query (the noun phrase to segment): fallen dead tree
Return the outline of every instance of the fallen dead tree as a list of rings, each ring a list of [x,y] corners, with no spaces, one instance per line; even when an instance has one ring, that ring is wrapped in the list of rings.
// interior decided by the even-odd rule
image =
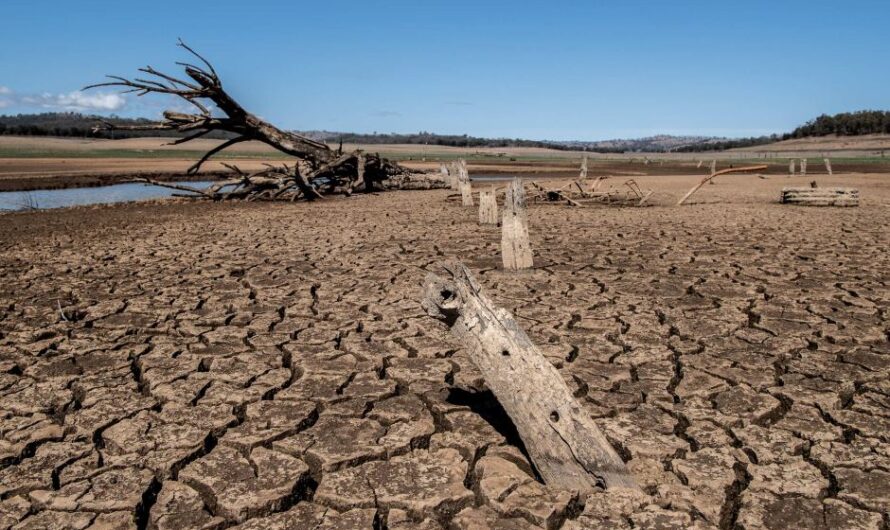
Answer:
[[[782,189],[780,202],[784,204],[792,204],[808,206],[824,206],[855,207],[859,205],[859,190],[854,188],[841,188],[833,187],[829,188],[811,187],[807,187],[793,188],[787,187]]]
[[[621,459],[583,407],[574,397],[560,374],[522,330],[509,312],[496,306],[483,293],[468,269],[460,263],[445,263],[446,279],[430,273],[425,280],[423,306],[430,315],[445,322],[456,336],[462,340],[485,379],[486,385],[494,394],[515,425],[532,461],[545,482],[553,487],[588,492],[599,486],[636,488],[637,484]]]
[[[248,112],[226,92],[213,65],[180,40],[178,45],[189,52],[200,65],[181,63],[187,78],[181,79],[156,70],[150,66],[138,70],[146,76],[132,79],[108,75],[110,81],[91,85],[85,88],[110,87],[124,88],[124,93],[170,95],[178,97],[194,107],[196,113],[187,113],[170,110],[164,112],[164,120],[156,124],[118,127],[105,122],[96,129],[177,131],[186,135],[170,143],[174,145],[186,143],[218,130],[232,137],[208,151],[188,169],[187,174],[195,175],[207,160],[228,148],[246,141],[259,141],[297,159],[292,165],[270,166],[256,172],[246,173],[230,165],[234,177],[203,189],[157,182],[147,178],[141,180],[151,184],[175,189],[195,196],[216,200],[235,199],[258,200],[294,200],[301,197],[310,200],[332,193],[350,194],[357,190],[370,191],[381,188],[426,187],[441,187],[440,179],[415,176],[407,169],[378,155],[357,150],[349,153],[334,150],[325,144],[289,131],[282,130]]]
[[[600,186],[608,177],[598,176],[589,185],[586,179],[580,178],[572,181],[559,188],[546,188],[536,182],[529,182],[532,188],[531,199],[537,202],[563,202],[572,206],[584,206],[592,203],[625,204],[632,204],[643,205],[653,195],[653,190],[644,190],[632,179],[626,180],[621,188],[611,188],[604,190],[600,190]]]
[[[713,172],[709,175],[705,177],[685,194],[677,203],[678,206],[683,204],[690,197],[704,185],[716,177],[722,175],[737,173],[759,171],[764,171],[769,167],[766,165],[756,165],[758,166],[753,166],[734,168],[730,168],[719,171]]]

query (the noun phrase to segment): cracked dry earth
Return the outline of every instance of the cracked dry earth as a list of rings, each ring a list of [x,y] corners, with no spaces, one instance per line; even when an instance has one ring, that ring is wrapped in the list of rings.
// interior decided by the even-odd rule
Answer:
[[[397,192],[315,204],[160,204],[7,215],[0,225],[0,528],[243,529],[323,528],[454,529],[604,528],[887,529],[890,504],[890,372],[887,207],[867,204],[857,209],[809,209],[768,203],[702,204],[681,208],[601,208],[530,207],[530,227],[537,269],[512,275],[498,269],[499,229],[476,225],[476,212],[446,201],[444,191]],[[439,259],[463,258],[495,301],[513,311],[628,463],[644,492],[606,491],[583,496],[539,483],[510,423],[487,391],[466,351],[420,307],[421,282]]]

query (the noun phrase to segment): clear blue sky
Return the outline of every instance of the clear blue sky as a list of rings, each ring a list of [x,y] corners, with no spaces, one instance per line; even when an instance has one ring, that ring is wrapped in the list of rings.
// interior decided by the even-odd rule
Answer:
[[[818,114],[863,109],[890,109],[890,4],[886,0],[864,1],[557,1],[330,1],[89,1],[3,0],[0,13],[0,113],[71,109],[156,117],[167,102],[79,94],[74,91],[109,74],[130,74],[145,64],[175,72],[174,61],[185,57],[174,45],[180,36],[212,60],[229,90],[251,111],[285,128],[370,132],[431,132],[542,139],[599,139],[643,136],[661,133],[743,136],[786,131]]]

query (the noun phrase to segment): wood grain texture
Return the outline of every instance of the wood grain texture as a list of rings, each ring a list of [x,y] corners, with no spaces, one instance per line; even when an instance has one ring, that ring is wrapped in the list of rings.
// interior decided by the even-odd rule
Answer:
[[[529,241],[527,215],[525,201],[524,189],[520,179],[514,179],[507,188],[502,223],[502,258],[504,268],[508,270],[518,270],[533,267],[533,256]]]
[[[636,482],[619,456],[582,406],[575,398],[559,373],[519,326],[509,311],[496,306],[484,293],[468,269],[460,263],[442,263],[447,276],[428,275],[425,282],[423,305],[428,314],[445,322],[466,346],[471,357],[481,372],[488,386],[512,420],[538,472],[549,486],[586,492],[602,486],[613,487],[638,488]]]

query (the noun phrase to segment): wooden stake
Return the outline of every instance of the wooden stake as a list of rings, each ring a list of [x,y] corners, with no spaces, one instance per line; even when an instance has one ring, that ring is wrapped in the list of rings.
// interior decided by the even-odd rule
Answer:
[[[824,162],[826,170],[829,175],[833,175],[833,173],[830,159],[828,158],[824,158]]]
[[[793,176],[795,173],[795,160],[793,159],[792,158],[789,162],[789,175]]]
[[[713,159],[710,166],[710,170],[711,174],[715,174],[716,172],[716,168],[717,162],[715,158],[714,161]]]
[[[454,191],[460,191],[460,168],[459,161],[453,161],[450,173],[452,174],[451,185],[451,189]]]
[[[462,198],[462,206],[472,206],[474,205],[472,193],[472,187],[470,181],[460,181],[459,185]]]
[[[807,160],[808,159],[804,158],[800,160],[800,174],[804,177],[807,173]]]
[[[468,269],[460,263],[447,263],[442,265],[447,273],[445,279],[430,273],[425,280],[423,306],[428,314],[445,322],[464,344],[490,389],[513,421],[533,463],[547,485],[561,489],[591,492],[599,486],[639,488],[621,459],[584,408],[574,397],[560,374],[519,326],[509,311],[497,306],[485,295]]]
[[[498,221],[498,215],[496,198],[493,190],[479,191],[479,222],[483,225],[497,225]]]
[[[529,242],[526,207],[523,186],[520,179],[514,179],[507,189],[502,224],[502,255],[503,265],[506,270],[517,270],[531,268],[533,264],[533,257]]]
[[[587,177],[588,173],[588,159],[587,155],[584,155],[581,166],[580,173],[580,178],[583,179]]]

